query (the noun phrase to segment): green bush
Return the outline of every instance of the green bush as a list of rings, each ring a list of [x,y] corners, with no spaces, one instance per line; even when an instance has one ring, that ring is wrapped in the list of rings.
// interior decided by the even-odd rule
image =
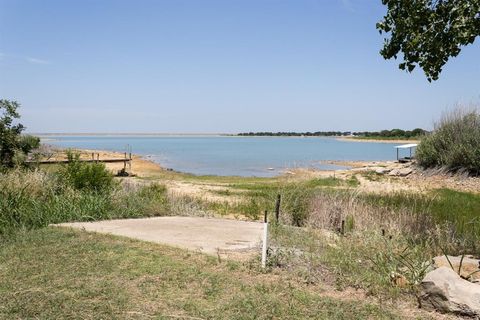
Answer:
[[[103,163],[89,163],[80,161],[80,154],[69,152],[67,154],[69,162],[60,169],[59,175],[67,184],[78,190],[91,191],[101,193],[107,193],[113,190],[115,186],[115,182],[112,174],[108,171]]]
[[[472,174],[476,175],[480,174],[480,114],[478,110],[465,111],[465,110],[458,109],[443,116],[439,123],[435,125],[435,129],[432,134],[426,136],[422,140],[416,151],[416,157],[419,164],[425,168],[438,167],[445,167],[453,171],[464,170]]]
[[[28,154],[31,150],[39,147],[40,143],[40,138],[28,135],[21,135],[25,128],[23,125],[14,120],[21,118],[17,110],[21,105],[15,101],[11,101],[4,99],[0,99],[0,170],[3,171],[18,166],[24,165]]]
[[[67,184],[56,175],[38,170],[31,171],[17,169],[0,174],[0,241],[3,236],[8,235],[18,230],[25,230],[43,227],[53,223],[104,220],[116,218],[130,218],[166,215],[170,213],[170,208],[166,188],[162,185],[155,184],[144,186],[131,186],[125,185],[110,192],[94,192],[87,190],[78,190]]]

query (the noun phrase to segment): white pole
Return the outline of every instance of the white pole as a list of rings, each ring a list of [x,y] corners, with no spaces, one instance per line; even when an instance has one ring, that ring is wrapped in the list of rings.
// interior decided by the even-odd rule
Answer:
[[[267,245],[268,233],[268,223],[266,220],[264,223],[263,237],[262,256],[262,268],[266,268],[267,251],[268,243]]]

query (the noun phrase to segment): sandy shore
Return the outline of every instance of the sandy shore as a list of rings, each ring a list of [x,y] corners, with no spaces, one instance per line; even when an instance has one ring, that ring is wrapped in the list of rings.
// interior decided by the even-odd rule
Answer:
[[[337,140],[345,141],[360,142],[367,142],[386,143],[404,144],[415,143],[420,143],[420,140],[409,140],[397,139],[393,140],[373,139],[363,139],[355,137],[338,137]]]
[[[310,180],[308,179],[334,177],[347,180],[353,177],[360,182],[359,191],[378,193],[402,191],[423,192],[428,190],[444,188],[467,192],[480,193],[480,177],[471,177],[463,175],[454,175],[437,170],[424,170],[412,163],[405,164],[394,161],[339,161],[331,160],[324,163],[346,166],[351,169],[335,170],[323,170],[308,168],[297,168],[285,171],[282,175],[271,178],[272,182],[285,180],[292,181]],[[127,167],[127,171],[133,173],[136,177],[145,178],[144,181],[159,181],[168,185],[173,192],[197,197],[205,197],[214,201],[232,200],[236,197],[224,197],[219,195],[219,191],[227,191],[229,187],[229,179],[242,179],[237,177],[220,177],[206,181],[201,179],[196,179],[192,176],[168,170],[157,163],[138,155],[132,155],[131,168]],[[92,150],[78,150],[81,154],[83,159],[91,159],[93,153],[99,155],[100,159],[125,158],[124,153],[119,152]],[[115,175],[125,165],[121,163],[106,163],[106,167]],[[409,172],[406,176],[389,174],[393,170],[405,170]],[[59,158],[66,157],[64,153],[60,152],[52,158]]]

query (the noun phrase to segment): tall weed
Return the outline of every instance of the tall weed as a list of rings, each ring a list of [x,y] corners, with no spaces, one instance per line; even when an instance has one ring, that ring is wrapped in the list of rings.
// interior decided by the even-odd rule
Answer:
[[[469,110],[459,108],[448,113],[444,114],[440,121],[436,123],[433,133],[424,137],[417,149],[416,153],[416,157],[420,165],[426,168],[435,167],[446,167],[451,170],[455,171],[464,170],[475,175],[480,175],[480,114],[477,108]]]

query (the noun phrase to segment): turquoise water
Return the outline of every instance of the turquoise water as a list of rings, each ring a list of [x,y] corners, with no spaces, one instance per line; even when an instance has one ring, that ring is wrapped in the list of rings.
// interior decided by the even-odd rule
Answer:
[[[394,144],[386,143],[352,142],[320,137],[240,137],[218,136],[46,136],[44,142],[55,146],[116,151],[124,152],[127,146],[131,146],[132,152],[146,157],[162,165],[163,167],[199,175],[227,175],[267,177],[276,175],[287,169],[299,167],[309,167],[323,169],[339,169],[343,167],[321,163],[327,160],[393,160],[396,156]]]

